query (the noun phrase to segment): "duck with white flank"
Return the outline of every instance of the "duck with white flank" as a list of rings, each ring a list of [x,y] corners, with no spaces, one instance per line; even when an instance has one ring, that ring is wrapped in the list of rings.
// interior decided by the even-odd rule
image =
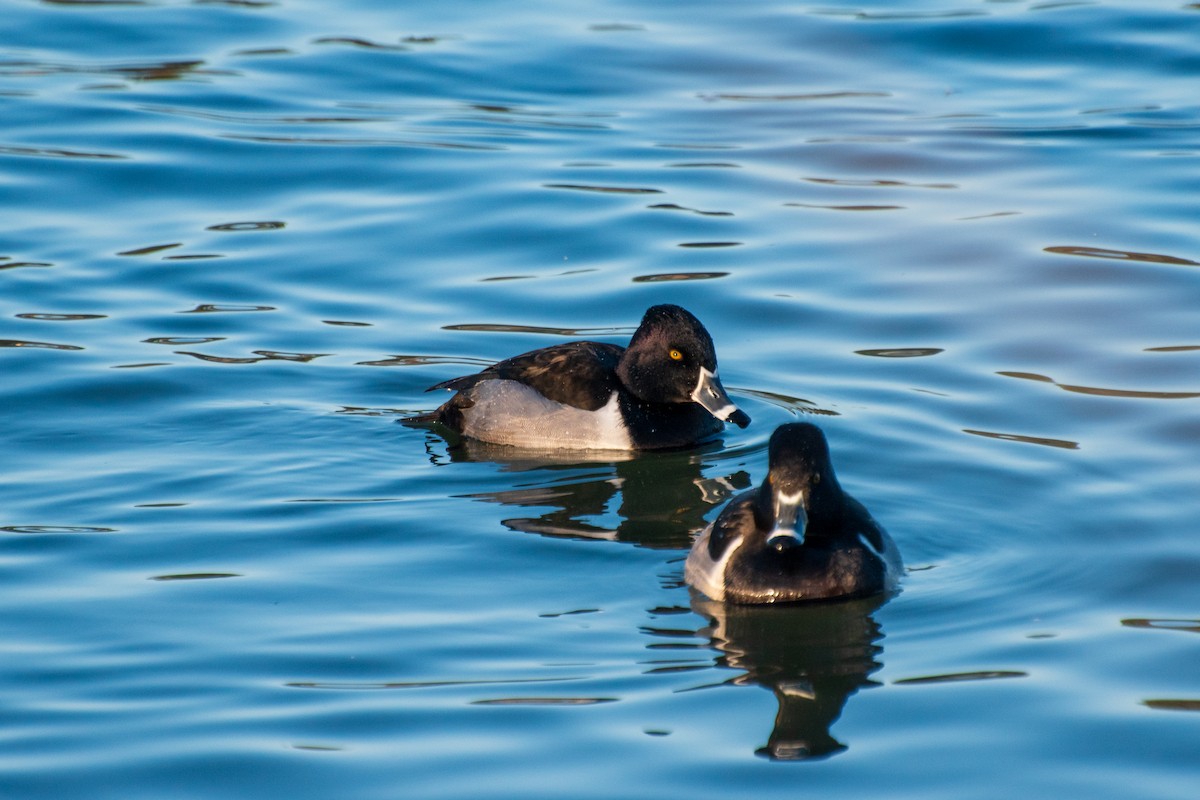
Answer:
[[[695,316],[677,305],[657,305],[648,309],[627,347],[591,341],[575,341],[539,349],[501,361],[475,374],[452,379],[429,388],[454,390],[456,394],[435,411],[410,422],[438,422],[469,437],[494,443],[541,449],[634,450],[685,447],[715,437],[728,421],[744,429],[751,420],[728,396],[717,375],[717,360],[711,336]]]
[[[839,599],[889,593],[896,590],[903,564],[894,542],[861,504],[842,490],[834,474],[825,435],[811,423],[789,423],[778,428],[769,441],[769,473],[761,485],[734,498],[695,542],[686,560],[685,577],[688,583],[715,601],[758,604]]]

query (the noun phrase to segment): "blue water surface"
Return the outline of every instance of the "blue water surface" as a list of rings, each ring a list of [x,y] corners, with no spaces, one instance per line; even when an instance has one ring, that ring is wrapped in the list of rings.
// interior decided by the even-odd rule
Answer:
[[[651,797],[1194,798],[1200,782],[1200,325],[1200,226],[1200,4],[1171,0],[882,0],[736,3],[225,0],[0,0],[0,699],[0,787],[12,798],[647,798]],[[521,351],[577,337],[624,343],[649,304],[685,305],[713,332],[726,385],[755,423],[696,450],[626,457],[526,453],[454,441],[395,423],[444,400],[424,388]],[[909,569],[895,599],[757,610],[709,603],[681,583],[689,540],[733,493],[763,480],[769,432],[796,417],[824,428],[842,481],[893,534]]]

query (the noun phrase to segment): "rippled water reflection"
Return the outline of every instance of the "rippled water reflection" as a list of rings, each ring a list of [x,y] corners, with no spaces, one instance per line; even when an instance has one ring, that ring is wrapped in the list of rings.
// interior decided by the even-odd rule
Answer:
[[[18,797],[411,796],[864,795],[1186,798],[1196,793],[1199,495],[1195,492],[1200,394],[1196,199],[1200,11],[1190,2],[962,0],[658,5],[646,3],[350,3],[0,0],[0,346],[3,476],[0,486],[0,687],[6,699],[0,784]],[[682,303],[713,331],[724,382],[755,423],[699,450],[618,458],[520,453],[394,424],[439,402],[425,387],[515,353],[574,337],[624,342],[649,304]],[[769,431],[798,415],[819,422],[830,439],[843,483],[889,528],[910,566],[900,596],[888,601],[787,609],[721,608],[681,584],[687,542],[732,493],[762,480]]]

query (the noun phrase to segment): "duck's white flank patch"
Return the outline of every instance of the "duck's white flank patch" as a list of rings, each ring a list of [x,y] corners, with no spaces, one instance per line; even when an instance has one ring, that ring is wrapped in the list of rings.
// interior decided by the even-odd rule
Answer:
[[[621,416],[617,393],[613,393],[606,405],[595,411],[587,411],[551,401],[533,389],[516,381],[502,380],[488,380],[478,383],[470,392],[475,404],[464,413],[464,433],[479,440],[534,449],[632,450],[632,440]]]
[[[727,546],[720,559],[714,562],[709,554],[708,542],[712,531],[711,523],[695,541],[685,563],[685,580],[712,600],[723,601],[725,597],[725,573],[728,562],[744,542],[744,536],[739,536]]]

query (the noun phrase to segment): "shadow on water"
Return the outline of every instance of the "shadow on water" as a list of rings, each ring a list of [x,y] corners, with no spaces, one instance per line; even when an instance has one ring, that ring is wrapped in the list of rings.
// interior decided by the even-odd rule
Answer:
[[[771,690],[779,706],[768,741],[755,754],[774,760],[807,760],[833,756],[849,748],[830,733],[849,697],[863,687],[880,685],[869,677],[880,668],[882,630],[872,615],[886,600],[880,597],[847,602],[769,606],[750,606],[715,602],[692,592],[692,609],[710,622],[696,633],[707,638],[720,655],[715,665],[743,672],[720,685],[757,685]]]
[[[501,520],[511,530],[550,536],[625,542],[651,548],[687,548],[692,534],[706,524],[705,514],[751,484],[749,473],[739,469],[712,478],[704,476],[703,467],[723,461],[720,444],[714,442],[702,448],[679,451],[630,454],[618,453],[554,453],[485,443],[439,429],[428,434],[427,447],[432,462],[490,462],[501,466],[506,471],[523,473],[532,478],[510,488],[461,495],[521,510],[520,514]]]

